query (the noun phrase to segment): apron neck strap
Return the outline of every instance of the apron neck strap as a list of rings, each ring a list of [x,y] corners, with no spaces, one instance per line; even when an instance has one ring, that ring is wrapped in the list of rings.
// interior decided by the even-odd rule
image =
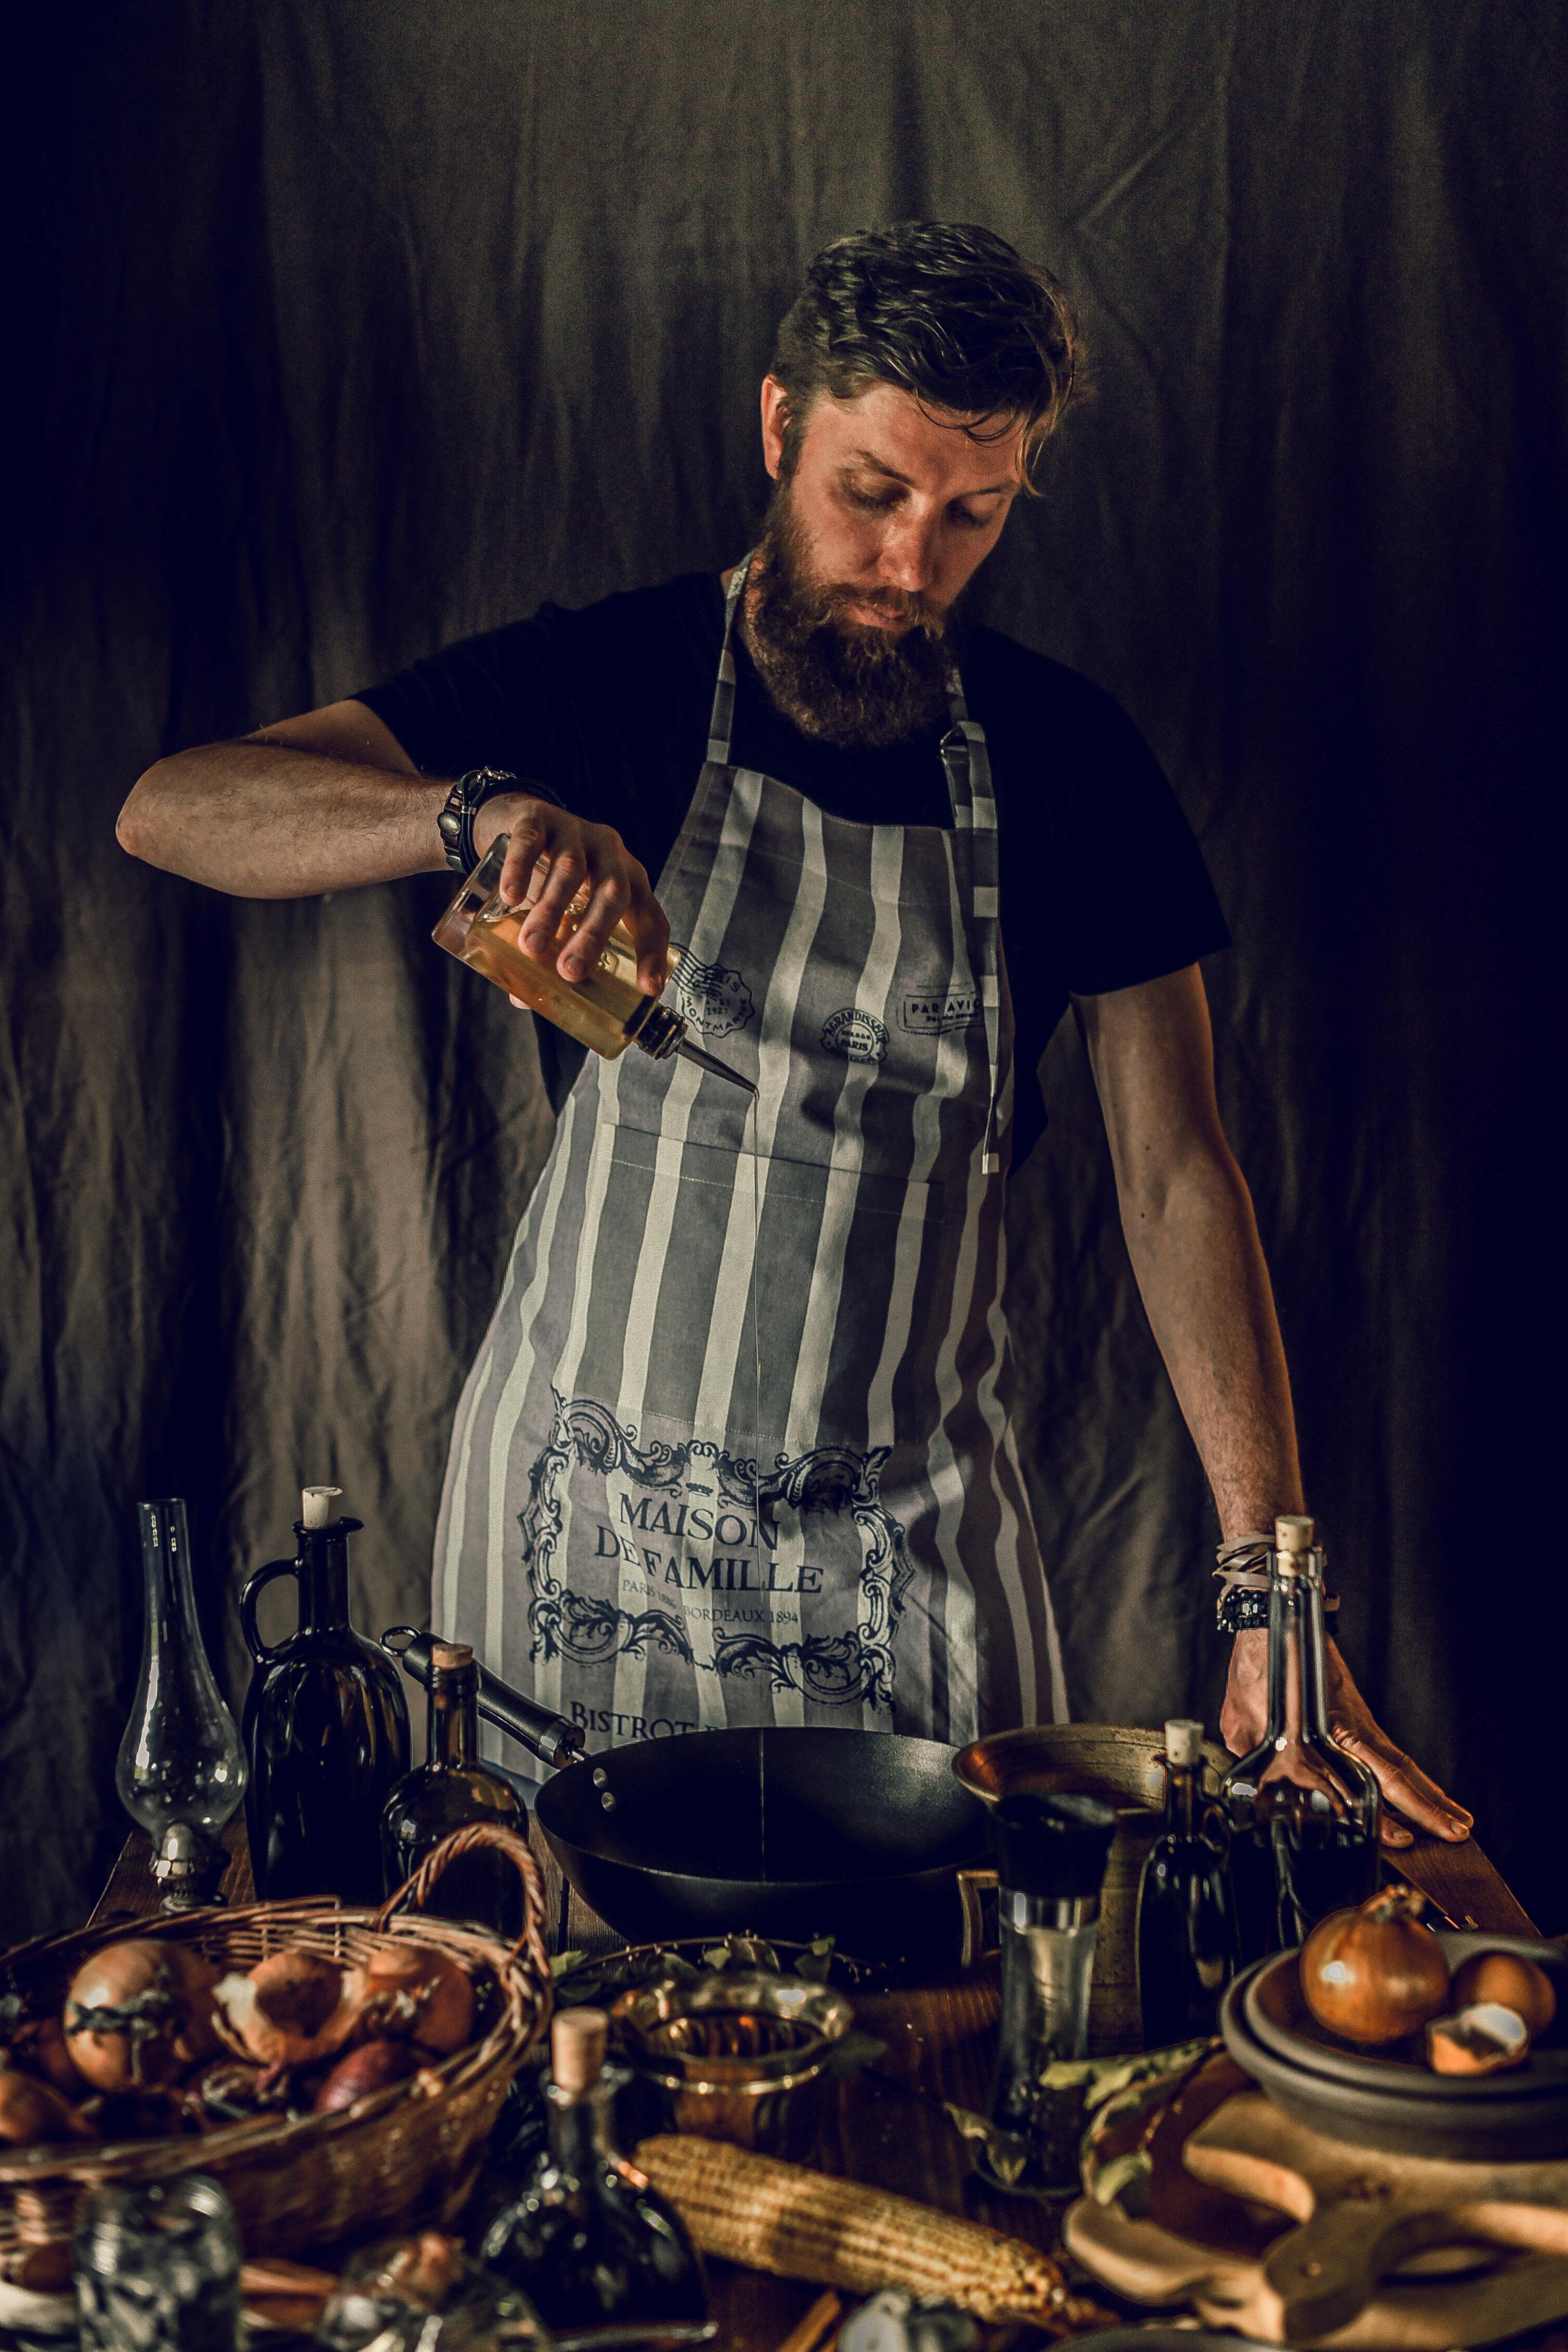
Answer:
[[[730,759],[736,684],[736,675],[732,646],[736,614],[755,553],[750,551],[734,568],[726,601],[724,628],[717,677],[710,718],[707,760],[712,764],[728,766]]]

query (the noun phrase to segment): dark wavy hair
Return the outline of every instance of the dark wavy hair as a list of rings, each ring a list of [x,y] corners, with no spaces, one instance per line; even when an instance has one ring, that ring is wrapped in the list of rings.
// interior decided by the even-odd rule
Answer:
[[[986,227],[945,221],[911,221],[844,236],[818,254],[809,268],[805,288],[781,323],[770,370],[787,398],[783,473],[791,472],[807,416],[819,394],[849,399],[877,383],[892,383],[914,395],[923,407],[961,418],[973,439],[998,438],[1022,421],[1020,464],[1024,488],[1033,491],[1033,464],[1073,396],[1080,331],[1067,295],[1053,276]]]

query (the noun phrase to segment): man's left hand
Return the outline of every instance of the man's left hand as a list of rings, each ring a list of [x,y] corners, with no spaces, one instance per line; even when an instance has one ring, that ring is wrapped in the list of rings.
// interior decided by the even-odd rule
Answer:
[[[1326,1644],[1328,1717],[1333,1738],[1349,1756],[1374,1772],[1383,1798],[1382,1841],[1386,1846],[1404,1847],[1414,1842],[1407,1822],[1451,1843],[1468,1838],[1474,1817],[1447,1796],[1435,1781],[1389,1739],[1377,1723],[1333,1641]],[[1236,1634],[1220,1726],[1222,1737],[1232,1754],[1243,1755],[1261,1742],[1267,1725],[1267,1631],[1256,1629]]]

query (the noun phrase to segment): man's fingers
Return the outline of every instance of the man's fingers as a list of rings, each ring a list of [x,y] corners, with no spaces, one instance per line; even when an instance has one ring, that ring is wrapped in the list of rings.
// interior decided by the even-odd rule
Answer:
[[[574,827],[569,832],[563,828],[561,836],[549,851],[549,870],[521,930],[520,942],[525,951],[550,968],[556,968],[556,940],[562,922],[586,876],[587,865],[579,828]]]
[[[638,951],[637,981],[643,992],[656,997],[662,993],[668,979],[669,923],[650,887],[644,869],[633,862],[629,871],[629,904],[624,920]]]
[[[610,936],[629,900],[629,887],[621,875],[611,871],[597,881],[586,908],[560,955],[559,967],[562,977],[572,982],[581,981],[596,964]]]
[[[1374,1740],[1349,1725],[1335,1723],[1333,1727],[1335,1741],[1375,1775],[1385,1803],[1419,1827],[1449,1842],[1460,1842],[1469,1835],[1474,1818],[1463,1808],[1453,1802],[1413,1760],[1390,1745]],[[1385,1843],[1406,1844],[1412,1842],[1402,1822],[1385,1821]]]
[[[512,826],[498,886],[499,895],[504,905],[510,908],[520,906],[527,897],[530,879],[544,845],[543,829],[537,822],[518,819]]]

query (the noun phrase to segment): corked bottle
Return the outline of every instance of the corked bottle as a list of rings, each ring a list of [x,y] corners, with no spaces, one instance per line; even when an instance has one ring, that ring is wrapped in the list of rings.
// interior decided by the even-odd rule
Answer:
[[[1145,1864],[1140,1885],[1137,1921],[1137,1966],[1144,2047],[1155,2049],[1217,2032],[1219,1998],[1235,1969],[1236,1938],[1224,1818],[1218,1802],[1203,1796],[1203,1726],[1196,1720],[1172,1719],[1165,1727],[1166,1811],[1163,1831]]]
[[[385,1652],[353,1629],[349,1606],[349,1540],[363,1524],[341,1514],[341,1490],[332,1486],[305,1488],[294,1559],[271,1562],[251,1576],[241,1593],[241,1621],[256,1664],[245,1708],[245,1736],[250,1768],[246,1808],[256,1893],[268,1900],[311,1895],[335,1895],[350,1904],[378,1905],[382,1895],[379,1822],[388,1792],[409,1766],[409,1715],[397,1666]],[[267,1584],[287,1575],[298,1580],[298,1621],[296,1632],[276,1646],[261,1640],[256,1601]]]
[[[1377,1884],[1380,1810],[1377,1782],[1331,1735],[1327,1709],[1322,1559],[1311,1517],[1283,1515],[1275,1522],[1275,1548],[1270,1558],[1267,1728],[1260,1746],[1231,1766],[1222,1790],[1231,1831],[1231,1861],[1243,1961],[1302,1942],[1322,1917],[1366,1900]]]
[[[526,1806],[512,1784],[485,1765],[480,1757],[477,1708],[478,1673],[471,1646],[437,1641],[430,1652],[427,1761],[401,1779],[387,1800],[381,1823],[384,1885],[389,1895],[411,1877],[427,1853],[452,1832],[481,1822],[528,1835]],[[504,1854],[482,1848],[448,1864],[423,1906],[434,1915],[481,1925],[508,1943],[521,1932],[523,1896],[517,1872]]]
[[[706,2320],[707,2294],[701,2265],[678,2215],[620,2152],[614,2124],[614,2095],[628,2079],[625,2070],[604,2065],[609,2020],[601,2010],[581,2008],[558,2012],[551,2024],[551,2081],[546,2087],[550,2133],[549,2153],[520,2197],[495,2219],[482,2244],[484,2262],[525,2292],[553,2330],[624,2324]]]

